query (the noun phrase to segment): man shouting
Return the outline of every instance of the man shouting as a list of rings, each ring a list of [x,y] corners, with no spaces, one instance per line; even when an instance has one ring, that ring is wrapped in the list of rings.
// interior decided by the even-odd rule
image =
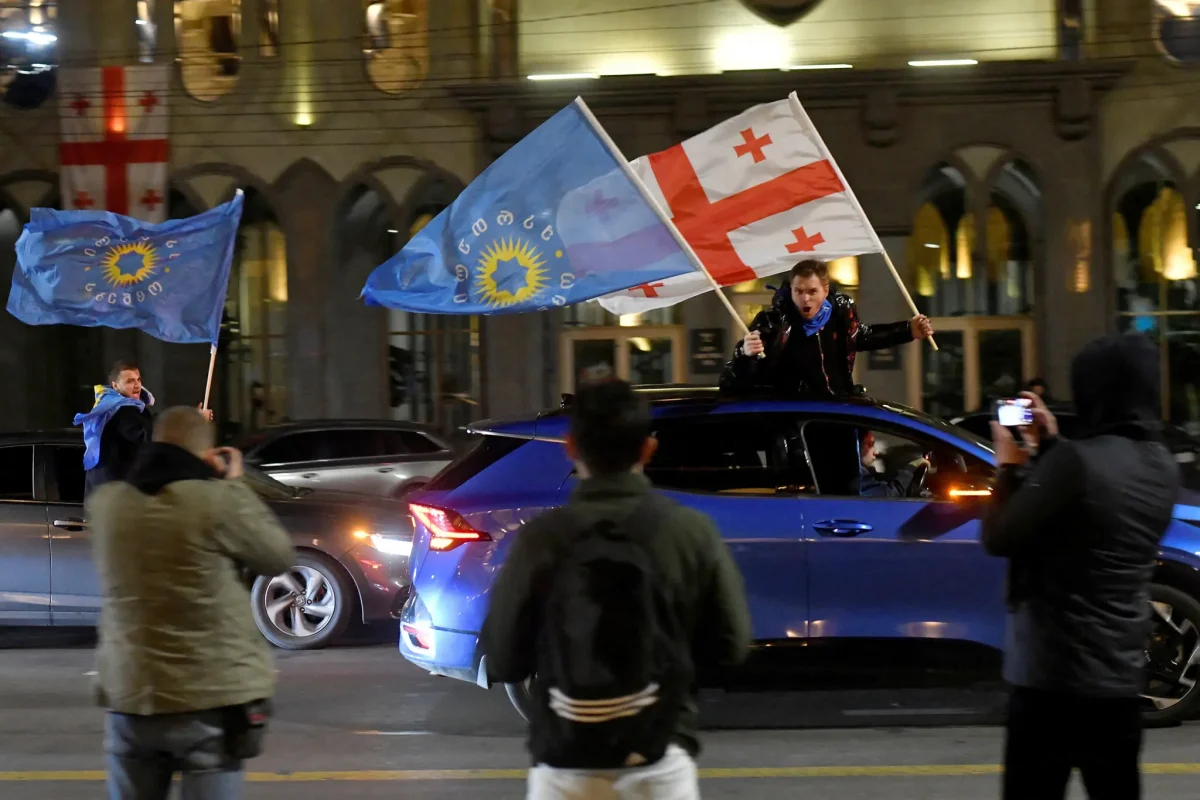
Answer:
[[[854,393],[853,372],[856,354],[861,351],[879,350],[930,337],[935,333],[927,316],[916,316],[909,321],[870,326],[860,323],[854,301],[845,294],[830,291],[827,264],[817,260],[804,260],[792,268],[787,285],[776,292],[771,308],[759,313],[750,325],[750,334],[736,346],[733,358],[727,363],[720,380],[721,391],[736,393],[762,390],[778,393],[803,393],[820,396],[846,396]]]

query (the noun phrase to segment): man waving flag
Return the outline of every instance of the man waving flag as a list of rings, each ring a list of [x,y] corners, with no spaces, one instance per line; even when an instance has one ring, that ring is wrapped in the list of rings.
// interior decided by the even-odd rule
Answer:
[[[632,162],[633,168],[691,246],[714,281],[698,270],[606,295],[599,301],[606,310],[619,315],[638,313],[675,304],[713,289],[713,282],[727,286],[783,272],[807,257],[825,260],[883,250],[881,243],[818,133],[793,92],[787,100],[756,106],[682,143]]]

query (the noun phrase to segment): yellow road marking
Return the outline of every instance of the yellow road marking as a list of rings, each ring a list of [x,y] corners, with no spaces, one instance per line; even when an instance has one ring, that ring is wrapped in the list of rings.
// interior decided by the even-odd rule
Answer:
[[[701,779],[782,779],[876,777],[966,777],[999,775],[1000,765],[945,765],[896,765],[705,768],[699,770]],[[371,782],[442,781],[504,781],[523,780],[527,774],[525,769],[457,769],[423,770],[363,770],[276,772],[251,772],[247,774],[247,781],[258,783]],[[102,782],[106,774],[99,770],[47,770],[43,771],[0,771],[0,782]],[[1200,775],[1200,763],[1151,763],[1142,765],[1143,773],[1149,775]]]

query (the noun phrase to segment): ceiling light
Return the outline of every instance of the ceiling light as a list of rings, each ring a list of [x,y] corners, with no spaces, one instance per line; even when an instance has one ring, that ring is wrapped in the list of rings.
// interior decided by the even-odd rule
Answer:
[[[924,248],[935,249],[940,249],[940,245],[933,243],[924,243]]]
[[[558,81],[581,80],[590,80],[599,78],[597,74],[583,73],[565,73],[561,74],[530,74],[527,79],[534,81]]]
[[[957,66],[967,66],[976,65],[980,62],[974,59],[942,59],[940,60],[916,60],[908,62],[909,66],[916,67],[934,67]]]
[[[838,64],[824,64],[802,65],[795,65],[784,68],[783,71],[827,70],[830,69],[851,69],[853,65],[849,64],[840,63]]]

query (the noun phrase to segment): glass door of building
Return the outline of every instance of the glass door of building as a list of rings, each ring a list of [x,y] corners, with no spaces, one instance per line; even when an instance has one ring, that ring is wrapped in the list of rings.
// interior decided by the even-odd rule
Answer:
[[[580,383],[615,376],[637,385],[679,384],[686,382],[685,340],[684,329],[678,326],[640,326],[636,327],[594,327],[566,330],[560,336],[560,385],[563,392],[572,392]]]
[[[925,343],[911,349],[914,357],[906,358],[907,371],[908,404],[936,416],[951,417],[978,410],[997,398],[1015,395],[1037,372],[1035,332],[1033,320],[1025,317],[972,317],[933,318],[939,350],[935,351]]]

